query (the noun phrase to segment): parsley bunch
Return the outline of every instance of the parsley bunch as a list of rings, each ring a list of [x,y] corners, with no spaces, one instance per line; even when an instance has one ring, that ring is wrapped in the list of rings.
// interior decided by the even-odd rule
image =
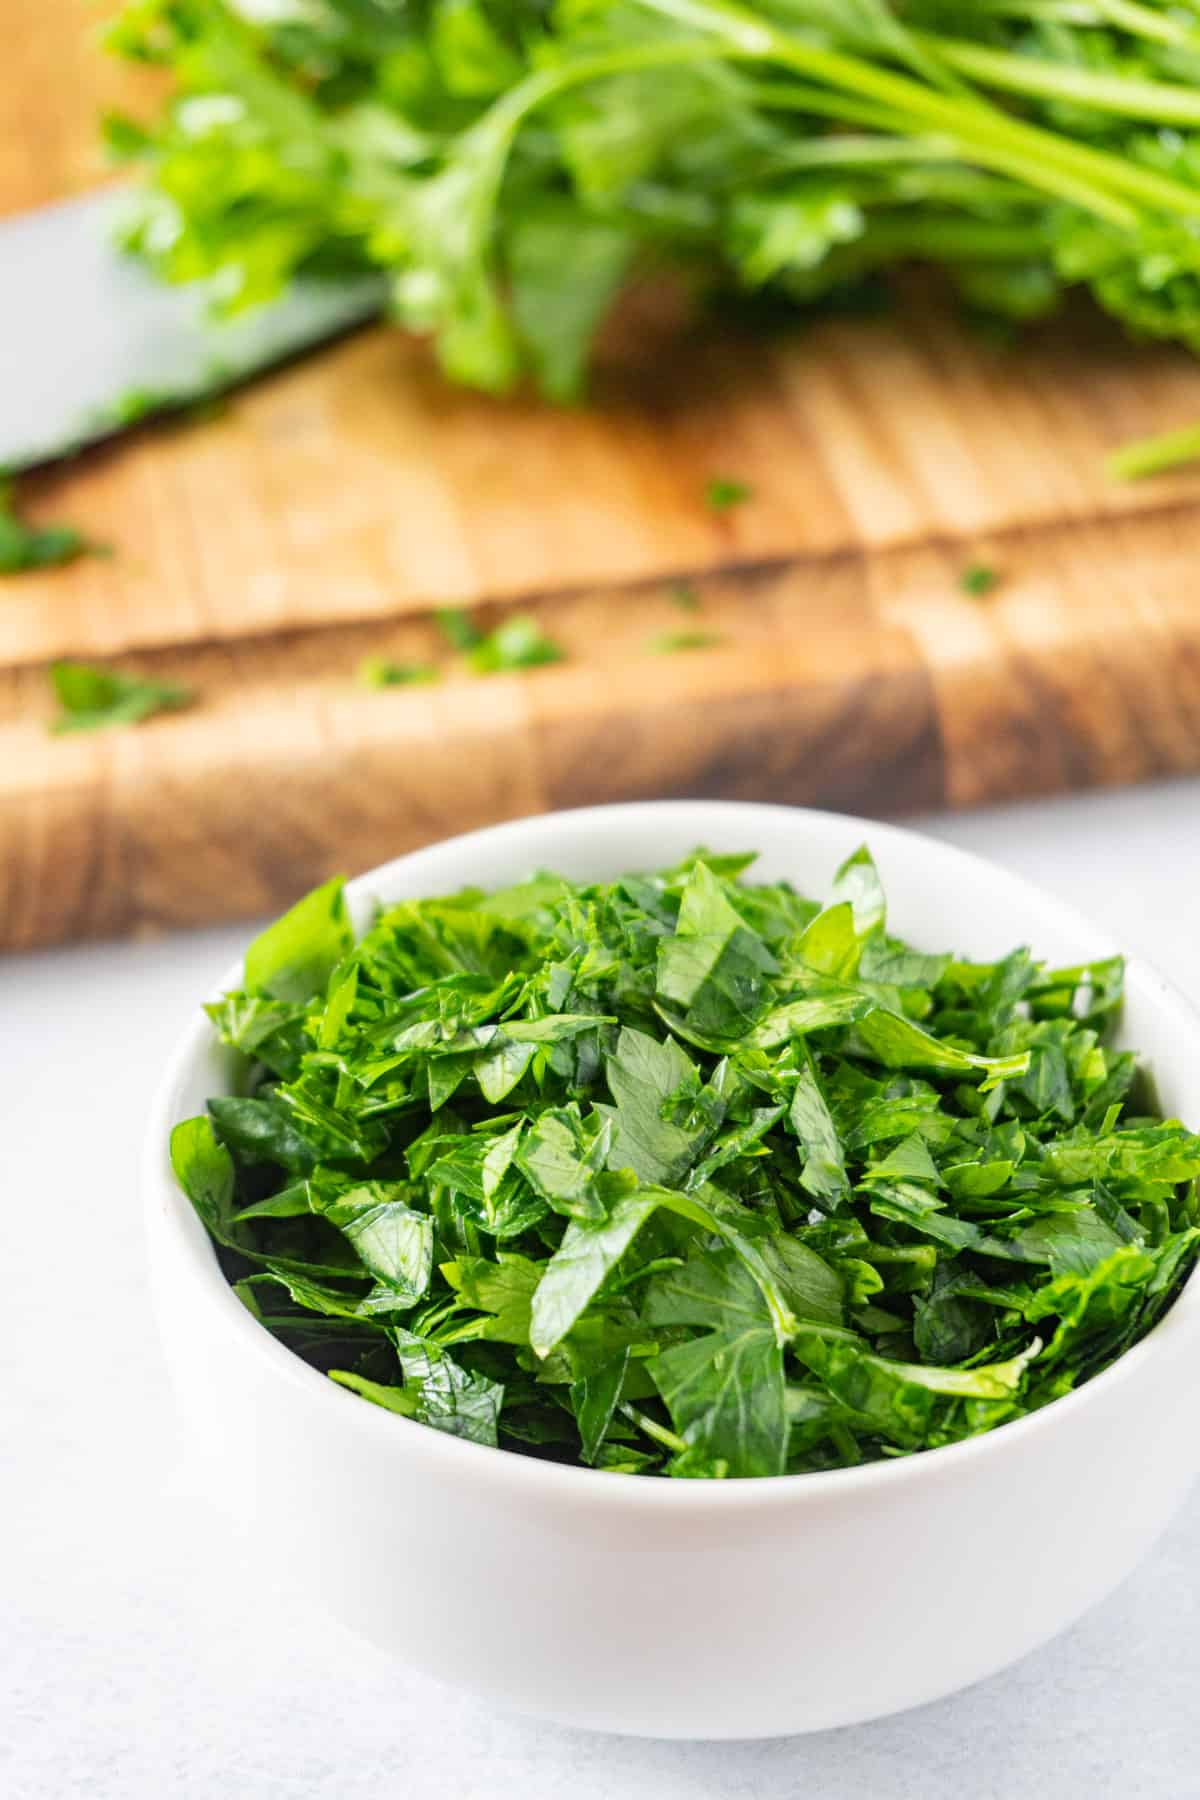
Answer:
[[[782,883],[742,884],[751,857],[699,853],[666,872],[580,886],[547,875],[490,895],[479,890],[388,907],[355,944],[338,882],[315,891],[251,946],[242,987],[208,1008],[219,1037],[242,1054],[242,1085],[173,1132],[172,1163],[241,1298],[266,1329],[365,1400],[471,1440],[601,1469],[685,1477],[762,1476],[827,1468],[944,1445],[1016,1418],[1070,1391],[1120,1355],[1170,1306],[1200,1247],[1200,1138],[1155,1114],[1131,1055],[1106,1043],[1123,993],[1121,960],[1048,970],[1021,948],[992,965],[917,950],[889,935],[876,868],[863,850],[845,863],[823,908]]]
[[[442,365],[455,380],[502,391],[527,371],[555,398],[578,394],[597,327],[625,282],[644,269],[669,265],[717,287],[767,291],[800,304],[835,295],[900,262],[940,265],[970,305],[1019,321],[1049,312],[1065,289],[1082,286],[1133,331],[1200,344],[1200,11],[1197,0],[801,0],[298,0],[128,0],[110,38],[118,53],[171,67],[177,92],[156,124],[109,121],[111,147],[148,164],[151,180],[128,225],[128,241],[175,281],[216,275],[223,304],[234,309],[272,296],[294,274],[389,272],[395,318],[434,337]]]

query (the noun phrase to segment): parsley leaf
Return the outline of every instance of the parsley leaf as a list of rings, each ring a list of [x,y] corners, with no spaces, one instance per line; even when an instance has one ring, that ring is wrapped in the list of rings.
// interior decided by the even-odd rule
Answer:
[[[293,908],[261,933],[245,957],[245,983],[248,990],[286,1001],[306,1001],[324,992],[335,970],[353,947],[353,937],[345,905],[342,880],[337,877],[303,897]],[[244,1048],[258,1048],[257,1040]]]

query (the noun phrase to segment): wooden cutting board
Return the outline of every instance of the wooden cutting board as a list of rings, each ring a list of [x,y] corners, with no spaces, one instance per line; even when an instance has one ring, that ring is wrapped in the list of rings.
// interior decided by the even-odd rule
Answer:
[[[421,345],[377,327],[249,388],[209,425],[148,427],[27,484],[30,514],[65,518],[113,545],[114,555],[0,585],[0,948],[227,918],[276,908],[335,869],[355,870],[433,838],[509,815],[625,797],[701,794],[780,799],[877,813],[966,804],[1200,768],[1200,476],[1183,474],[1134,487],[1109,483],[1101,459],[1116,442],[1200,418],[1200,364],[1168,349],[1127,347],[1097,318],[1073,317],[1007,354],[971,336],[918,288],[890,320],[825,322],[771,337],[681,321],[660,295],[640,296],[610,338],[587,410],[554,412],[528,398],[500,403],[446,388]],[[0,0],[17,64],[0,97],[0,209],[17,210],[98,178],[89,119],[114,78],[82,43],[86,0],[45,0],[35,31],[18,0]],[[71,654],[186,682],[198,692],[192,709],[122,732],[51,738],[47,663]],[[445,603],[471,605],[487,625],[515,608],[533,613],[568,653],[560,666],[482,679],[458,671],[429,614]],[[448,677],[436,687],[366,692],[354,674],[366,654],[445,659]],[[712,476],[745,481],[752,498],[719,516],[704,504]],[[993,594],[973,600],[958,585],[963,566],[981,559],[1001,572]],[[652,640],[680,629],[714,635],[717,646],[662,655]],[[681,612],[672,592],[686,581],[700,610]],[[76,58],[70,89],[51,71]]]

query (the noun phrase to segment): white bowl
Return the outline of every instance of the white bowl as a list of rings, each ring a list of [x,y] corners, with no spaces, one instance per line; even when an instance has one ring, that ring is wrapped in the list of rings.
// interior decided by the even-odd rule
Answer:
[[[1132,1571],[1177,1508],[1200,1461],[1194,1392],[1200,1367],[1200,1284],[1194,1279],[1155,1331],[1088,1385],[1034,1415],[955,1446],[858,1468],[753,1481],[663,1481],[559,1466],[462,1441],[371,1406],[314,1371],[256,1324],[225,1282],[206,1234],[170,1176],[168,1130],[228,1085],[229,1067],[198,1016],[172,1060],[152,1113],[144,1168],[153,1288],[162,1333],[197,1465],[214,1501],[240,1525],[272,1570],[296,1570],[336,1616],[422,1670],[506,1706],[585,1727],[665,1737],[756,1737],[833,1727],[930,1701],[1000,1669],[1061,1630]],[[540,867],[593,879],[672,862],[694,847],[761,850],[759,873],[823,895],[837,863],[866,838],[881,866],[894,930],[921,945],[989,959],[1024,941],[1051,962],[1101,958],[1116,948],[1102,932],[1016,878],[969,855],[894,827],[783,807],[669,800],[537,817],[460,837],[385,865],[352,885],[352,905],[513,881]],[[1157,974],[1130,964],[1124,1033],[1153,1067],[1165,1112],[1200,1122],[1200,1022]]]

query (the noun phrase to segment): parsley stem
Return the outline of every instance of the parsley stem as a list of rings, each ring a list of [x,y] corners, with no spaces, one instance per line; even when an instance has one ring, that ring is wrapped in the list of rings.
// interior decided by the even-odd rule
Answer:
[[[1200,459],[1200,425],[1192,425],[1178,430],[1128,443],[1109,455],[1105,464],[1108,475],[1117,480],[1133,480],[1165,472]]]
[[[974,0],[974,11],[994,18],[1087,27],[1108,24],[1144,40],[1192,49],[1200,48],[1200,33],[1179,17],[1157,12],[1136,0]]]
[[[1053,63],[960,40],[933,38],[927,40],[948,63],[988,86],[1011,92],[1068,101],[1131,117],[1148,119],[1157,124],[1200,124],[1200,90],[1125,76],[1116,76],[1060,62]]]
[[[1161,14],[1134,0],[1090,0],[1094,9],[1104,21],[1131,34],[1150,40],[1193,50],[1200,49],[1200,31],[1172,13]]]
[[[1074,144],[1060,135],[1003,114],[980,96],[959,97],[931,91],[910,77],[809,42],[777,28],[725,0],[639,0],[647,9],[726,37],[748,58],[777,61],[836,89],[843,89],[895,107],[898,113],[951,133],[971,160],[1015,174],[1044,191],[1056,193],[1114,222],[1133,228],[1138,216],[1120,196],[1191,214],[1200,213],[1200,192],[1105,152]]]
[[[780,62],[835,89],[844,90],[895,111],[895,126],[909,131],[933,124],[974,160],[1074,202],[1113,222],[1132,228],[1138,218],[1119,190],[1152,204],[1200,213],[1200,192],[1100,151],[1078,146],[1053,133],[1008,117],[980,98],[935,93],[907,75],[879,69],[853,57],[803,42],[736,7],[710,0],[638,0],[648,10],[711,30],[713,38],[636,45],[536,71],[499,99],[462,141],[464,149],[477,155],[482,173],[472,192],[471,221],[474,237],[485,238],[509,152],[522,122],[536,109],[569,88],[632,70],[720,59]]]
[[[661,1425],[626,1401],[621,1404],[618,1410],[650,1437],[677,1454],[684,1454],[689,1447],[685,1440],[665,1426]]]

